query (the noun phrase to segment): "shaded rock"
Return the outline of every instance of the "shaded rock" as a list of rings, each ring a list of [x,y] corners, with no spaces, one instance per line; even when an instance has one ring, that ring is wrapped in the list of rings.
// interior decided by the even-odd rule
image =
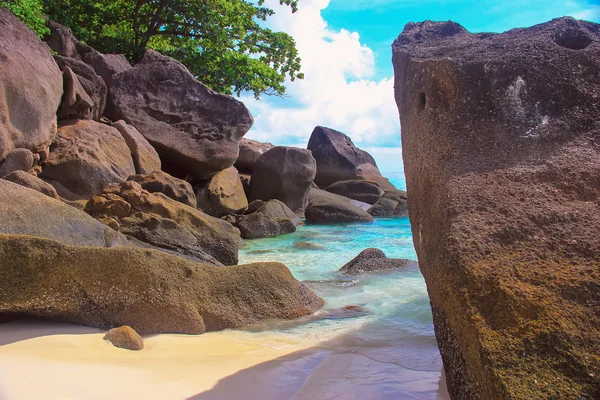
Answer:
[[[244,210],[244,214],[251,214],[255,212],[265,204],[265,202],[261,200],[255,200],[248,204],[248,205],[245,211]],[[276,201],[282,204],[284,204],[278,201]],[[272,200],[275,201],[277,200]]]
[[[563,18],[525,29],[515,29],[502,34],[471,34],[455,22],[408,24],[394,44],[395,94],[402,125],[402,146],[407,184],[409,214],[415,247],[431,300],[434,325],[452,399],[598,398],[600,385],[600,295],[599,284],[600,224],[600,145],[597,140],[600,129],[600,25]]]
[[[76,118],[77,119],[92,119],[92,110],[94,103],[87,93],[70,67],[66,66],[63,69],[63,94],[60,107],[57,112],[58,119]]]
[[[59,199],[59,196],[53,186],[46,182],[24,171],[19,170],[11,173],[1,178],[3,179],[12,182],[24,187],[32,189],[43,194],[52,198]]]
[[[198,334],[230,328],[239,328],[262,320],[275,319],[292,319],[311,314],[324,305],[324,301],[295,279],[285,265],[278,263],[259,263],[221,268],[195,263],[164,253],[147,249],[125,248],[102,249],[91,247],[74,247],[46,239],[15,235],[0,235],[0,264],[3,277],[0,281],[0,316],[14,316],[37,317],[105,329],[114,326],[129,325],[140,334],[169,333]]]
[[[0,179],[12,172],[17,171],[29,171],[34,165],[37,160],[39,160],[39,156],[37,154],[35,155],[28,149],[21,148],[13,150],[6,154],[6,158],[0,165]]]
[[[136,127],[155,148],[163,161],[167,160],[197,179],[207,179],[220,171],[232,166],[238,156],[238,142],[252,125],[253,119],[244,104],[229,96],[216,93],[195,79],[191,73],[180,63],[171,58],[149,49],[142,60],[131,69],[113,75],[106,116],[113,120],[123,120]]]
[[[112,124],[112,127],[116,128],[125,140],[131,152],[135,168],[137,174],[149,174],[156,170],[161,170],[161,162],[157,152],[139,132],[137,129],[121,120]]]
[[[101,221],[111,223],[117,222],[119,231],[151,245],[171,250],[202,259],[207,259],[204,255],[208,254],[222,264],[229,265],[237,264],[239,248],[243,246],[239,231],[228,223],[208,215],[199,210],[172,199],[161,193],[151,193],[143,189],[137,182],[129,181],[124,183],[112,185],[106,188],[102,194],[91,199],[84,210]]]
[[[103,339],[109,341],[113,346],[121,348],[131,350],[142,350],[144,347],[144,343],[142,338],[135,330],[128,326],[121,326],[121,327],[110,329],[105,335]]]
[[[86,53],[83,57],[83,61],[94,69],[97,75],[101,77],[110,89],[112,82],[112,76],[120,72],[126,71],[132,68],[131,65],[123,54],[103,54],[96,51],[92,51]]]
[[[71,245],[110,247],[114,246],[125,245],[126,241],[123,236],[95,220],[85,213],[36,191],[1,178],[0,183],[0,233],[13,234],[20,234],[44,237],[57,240]]]
[[[314,178],[316,170],[316,163],[310,152],[300,148],[277,146],[267,151],[259,157],[255,165],[250,184],[250,200],[267,200],[276,199],[282,201],[294,212],[300,213],[306,208],[311,183]]]
[[[55,141],[51,147],[51,152],[43,169],[42,178],[58,182],[77,197],[69,200],[88,199],[102,192],[105,187],[112,183],[122,182],[135,173],[135,169],[129,148],[120,133],[116,129],[104,124],[89,120],[63,120]]]
[[[242,186],[247,198],[249,198],[250,192],[250,187],[251,175],[249,174],[242,173],[238,172],[239,178],[242,184]]]
[[[375,181],[385,190],[394,188],[387,179],[382,176],[372,156],[367,152],[356,147],[348,136],[335,130],[325,127],[317,126],[313,131],[308,143],[308,150],[310,150],[317,163],[317,171],[315,179],[315,183],[320,187],[327,187],[339,181],[356,180],[362,180]]]
[[[350,199],[318,189],[311,189],[309,199],[308,205],[305,211],[306,220],[311,223],[321,224],[334,223],[365,222],[369,222],[373,221],[373,217],[362,209],[350,203]]]
[[[237,216],[232,216],[231,223],[240,230],[242,238],[247,239],[252,239],[278,236],[283,234],[296,232],[296,226],[302,224],[301,219],[281,201],[275,199],[264,202],[260,200],[256,200],[249,205],[245,215]]]
[[[0,8],[0,57],[2,64],[0,71],[0,160],[4,159],[7,153],[17,148],[26,148],[35,153],[48,147],[56,135],[56,112],[61,101],[63,86],[61,73],[47,48],[35,34],[5,8]]]
[[[326,191],[346,197],[369,204],[375,204],[380,198],[384,194],[384,190],[376,183],[362,180],[351,180],[347,181],[343,181],[337,182],[329,186],[325,189]]]
[[[414,261],[405,259],[387,258],[384,252],[376,248],[367,248],[360,253],[353,259],[344,265],[339,271],[340,272],[347,275],[355,275],[367,272],[373,272],[386,271],[404,268],[418,264]]]
[[[76,39],[71,30],[71,29],[53,21],[49,20],[47,22],[47,26],[50,30],[50,33],[44,39],[49,47],[59,55],[62,56],[82,60],[84,55],[90,52],[94,52],[95,50],[89,46],[82,43]]]
[[[103,115],[106,107],[107,97],[107,87],[105,83],[95,72],[92,67],[77,59],[65,57],[55,54],[54,58],[60,69],[64,71],[67,67],[72,70],[81,86],[93,103],[90,118],[94,120],[99,120]],[[59,120],[70,116],[76,117],[68,113],[67,114],[64,108],[60,110]],[[63,97],[63,105],[68,98]],[[66,96],[72,95],[65,91]],[[69,89],[66,85],[65,89]],[[85,115],[87,119],[89,117]]]
[[[144,175],[139,174],[129,177],[128,180],[137,182],[145,190],[151,193],[162,193],[172,199],[192,207],[196,208],[196,197],[189,182],[173,177],[162,171],[156,170],[150,174]]]
[[[234,167],[230,167],[218,173],[203,185],[196,187],[197,207],[210,215],[217,217],[229,214],[235,214],[245,209],[248,205],[248,201],[241,181],[238,175],[238,170]]]
[[[274,147],[271,143],[263,143],[245,138],[241,138],[239,145],[239,155],[234,165],[238,170],[252,172],[255,164],[259,156]]]
[[[405,191],[397,190],[388,190],[383,195],[374,205],[367,210],[368,213],[374,216],[381,217],[400,216],[404,216],[408,215],[408,210],[407,195]]]
[[[303,241],[293,242],[293,247],[298,249],[309,250],[324,250],[325,248],[324,246],[319,244],[310,242]]]

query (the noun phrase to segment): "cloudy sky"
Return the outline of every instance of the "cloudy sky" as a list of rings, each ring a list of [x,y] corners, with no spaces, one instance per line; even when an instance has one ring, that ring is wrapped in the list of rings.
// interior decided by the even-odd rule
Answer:
[[[289,33],[295,38],[302,62],[305,80],[287,83],[289,97],[283,99],[266,96],[257,101],[250,97],[242,98],[255,117],[255,124],[246,137],[275,144],[305,147],[315,125],[323,125],[343,132],[350,136],[356,145],[371,152],[383,172],[402,171],[399,119],[393,96],[393,71],[391,63],[391,44],[407,22],[428,20],[454,20],[473,32],[501,32],[512,28],[529,26],[566,15],[600,23],[600,0],[478,0],[299,0],[299,11],[293,15],[287,7],[280,7],[277,0],[267,0],[267,4],[277,11],[268,23],[271,28]]]

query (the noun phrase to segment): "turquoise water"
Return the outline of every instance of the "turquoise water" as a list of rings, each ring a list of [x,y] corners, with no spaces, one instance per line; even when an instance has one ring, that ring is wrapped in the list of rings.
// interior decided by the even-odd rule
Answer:
[[[295,398],[351,398],[396,399],[403,398],[424,399],[447,398],[441,375],[442,364],[435,340],[430,307],[424,280],[417,266],[393,272],[344,277],[336,271],[364,249],[370,247],[381,248],[387,256],[416,260],[408,217],[376,219],[373,223],[323,226],[310,225],[300,226],[295,233],[272,238],[246,241],[246,245],[240,252],[240,263],[263,261],[278,261],[287,265],[296,278],[303,281],[326,301],[325,310],[354,305],[362,307],[366,312],[343,318],[336,314],[330,317],[323,311],[324,319],[300,324],[283,324],[265,327],[261,334],[291,337],[316,343],[323,353],[316,367],[314,362],[299,363],[309,378]],[[390,179],[400,190],[405,188],[402,174],[389,174]],[[310,249],[294,247],[297,242],[309,243]]]

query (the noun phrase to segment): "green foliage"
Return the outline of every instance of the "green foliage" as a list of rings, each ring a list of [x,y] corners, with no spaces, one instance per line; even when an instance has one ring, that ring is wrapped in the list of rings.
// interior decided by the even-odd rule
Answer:
[[[0,7],[4,7],[8,9],[27,25],[32,30],[39,36],[41,37],[46,34],[49,33],[44,16],[42,12],[42,0],[0,0]]]
[[[123,53],[133,61],[138,61],[149,47],[180,61],[200,80],[217,91],[229,94],[250,91],[258,98],[260,94],[283,95],[285,91],[284,80],[302,79],[304,75],[300,71],[300,61],[294,39],[289,35],[262,27],[261,23],[274,14],[273,10],[263,6],[265,0],[97,0],[93,1],[75,0],[45,0],[43,9],[51,19],[70,27],[79,39],[103,52],[110,53]],[[289,5],[296,12],[298,0],[280,0],[281,4]]]

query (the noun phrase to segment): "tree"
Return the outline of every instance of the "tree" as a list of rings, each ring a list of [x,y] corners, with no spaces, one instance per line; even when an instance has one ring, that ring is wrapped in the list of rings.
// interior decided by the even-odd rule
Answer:
[[[8,9],[20,19],[32,30],[39,36],[41,37],[49,32],[42,11],[42,0],[0,0],[0,7],[4,7]]]
[[[149,47],[180,61],[201,81],[217,91],[229,94],[250,91],[258,98],[260,94],[285,95],[285,78],[292,80],[304,78],[300,68],[300,61],[294,39],[286,33],[272,31],[260,24],[274,14],[273,10],[264,6],[264,0],[190,0],[98,0],[94,1],[76,0],[45,0],[43,9],[50,19],[70,27],[79,39],[102,52],[111,53],[123,53],[133,61],[138,61]],[[279,0],[280,4],[289,5],[294,13],[297,9],[297,0]]]

